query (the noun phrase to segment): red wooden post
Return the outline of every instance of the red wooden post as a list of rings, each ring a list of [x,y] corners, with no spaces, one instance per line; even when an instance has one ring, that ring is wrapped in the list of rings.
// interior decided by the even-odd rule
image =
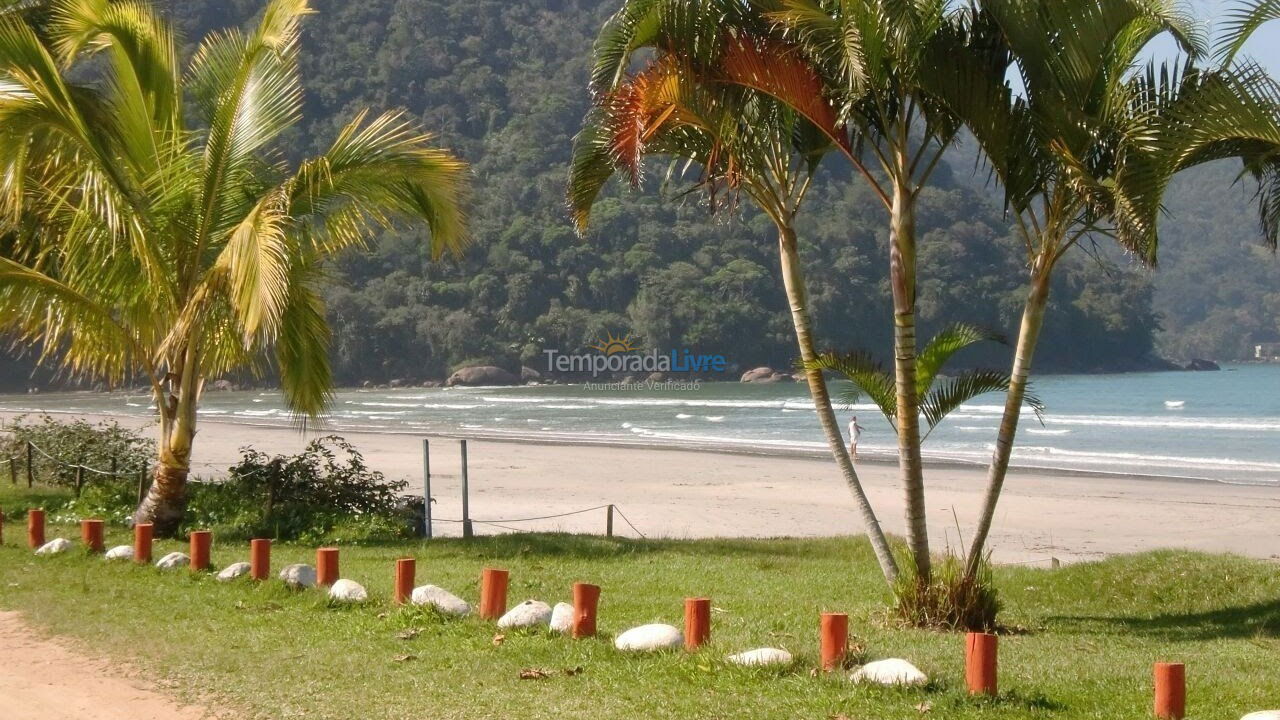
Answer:
[[[1154,670],[1154,715],[1160,720],[1183,720],[1186,715],[1186,700],[1185,667],[1182,663],[1156,663]]]
[[[37,549],[45,544],[45,511],[40,508],[32,508],[28,510],[28,544],[33,549]]]
[[[711,606],[709,598],[686,598],[685,603],[685,648],[689,651],[693,651],[710,641],[711,632],[710,613]]]
[[[573,638],[580,638],[594,636],[597,631],[597,621],[598,603],[601,591],[600,587],[592,584],[582,583],[574,583],[572,596],[574,610],[572,632]]]
[[[137,523],[134,527],[134,559],[136,563],[150,564],[152,558],[153,523]]]
[[[317,548],[316,556],[317,584],[323,586],[332,586],[339,578],[339,549],[332,547]]]
[[[208,571],[211,566],[211,552],[212,532],[207,530],[198,530],[190,532],[189,543],[190,568],[193,572]]]
[[[251,539],[250,566],[250,575],[252,579],[262,581],[268,579],[270,572],[271,539]]]
[[[833,671],[841,669],[847,652],[848,644],[848,615],[844,613],[822,613],[820,621],[820,650],[821,666],[824,671]]]
[[[104,540],[104,521],[100,519],[86,519],[81,521],[81,532],[82,542],[89,552],[94,553],[101,553],[105,551]]]
[[[398,605],[406,604],[410,599],[414,587],[416,568],[416,562],[414,558],[398,558],[395,563],[393,602]]]
[[[998,661],[998,637],[987,633],[968,633],[966,637],[966,651],[965,655],[967,688],[970,695],[984,694],[992,696],[997,695]]]
[[[506,612],[507,598],[507,592],[509,581],[509,573],[506,569],[486,568],[482,570],[481,587],[480,612],[481,618],[491,620],[499,619]]]

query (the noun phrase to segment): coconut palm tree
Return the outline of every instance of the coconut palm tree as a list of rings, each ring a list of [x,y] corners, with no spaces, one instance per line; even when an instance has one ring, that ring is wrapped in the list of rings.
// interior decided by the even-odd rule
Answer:
[[[745,34],[714,39],[693,53],[660,50],[640,73],[626,73],[631,54],[641,48],[669,48],[692,27],[711,28],[727,14],[717,3],[629,2],[605,27],[596,46],[595,105],[575,143],[569,191],[570,206],[580,230],[586,228],[594,199],[618,170],[639,185],[644,156],[669,157],[696,164],[702,170],[699,182],[715,208],[730,205],[737,196],[747,196],[777,226],[780,264],[801,358],[807,362],[817,357],[795,222],[821,158],[833,150],[850,153],[843,129],[837,126],[835,110],[823,99],[820,79],[798,56],[761,35]],[[895,561],[844,444],[822,372],[813,368],[805,373],[822,430],[853,497],[884,574],[891,583],[898,576]],[[734,80],[749,77],[800,100],[794,107]],[[738,27],[752,27],[751,17],[734,16]],[[760,62],[767,58],[770,66],[761,73]]]
[[[290,169],[276,149],[280,135],[300,121],[302,100],[297,63],[300,20],[310,12],[307,0],[271,0],[253,32],[229,30],[207,36],[186,69],[180,68],[174,31],[144,3],[103,0],[50,0],[50,14],[39,34],[18,16],[0,18],[0,231],[13,238],[0,260],[0,326],[71,373],[118,384],[141,375],[150,385],[160,419],[159,454],[152,487],[135,516],[168,533],[180,523],[203,383],[235,369],[278,372],[287,403],[300,419],[319,417],[330,401],[329,332],[317,288],[326,259],[347,248],[361,246],[377,227],[426,222],[434,255],[461,250],[466,236],[459,201],[465,167],[398,114],[359,115],[339,133],[328,152]]]
[[[921,439],[923,443],[948,415],[965,403],[983,394],[994,392],[1007,392],[1010,386],[1010,374],[999,370],[983,369],[966,370],[952,377],[943,377],[942,370],[955,354],[964,349],[982,342],[1006,343],[1005,338],[997,333],[973,325],[958,323],[945,328],[933,337],[920,352],[917,379],[917,395],[920,399],[921,414],[928,428]],[[867,350],[847,353],[826,352],[806,364],[806,368],[835,372],[843,375],[851,385],[838,396],[842,402],[851,406],[861,401],[864,396],[875,404],[896,433],[898,408],[895,379]],[[1039,416],[1044,413],[1044,405],[1035,395],[1027,394],[1025,400]]]
[[[879,0],[757,0],[748,4],[732,0],[630,0],[601,35],[592,83],[599,90],[619,81],[635,51],[655,48],[684,57],[700,71],[723,84],[738,84],[770,95],[812,121],[821,105],[832,105],[839,121],[833,125],[815,121],[838,148],[854,148],[841,154],[850,161],[886,209],[890,222],[890,275],[894,309],[895,381],[897,386],[899,463],[906,496],[907,534],[917,578],[927,585],[931,567],[920,443],[919,400],[916,394],[916,202],[953,138],[959,125],[944,105],[931,98],[924,80],[932,71],[930,64],[949,52],[938,45],[951,42],[957,34],[949,29],[964,17],[946,2]],[[821,79],[818,89],[791,83],[791,73],[802,64]],[[750,52],[722,53],[723,48],[735,48],[740,36],[768,40],[749,44]]]
[[[935,95],[969,126],[1003,189],[1025,245],[1029,282],[1002,420],[989,470],[985,499],[966,565],[971,576],[978,571],[1007,471],[1026,394],[1032,363],[1050,297],[1053,270],[1064,254],[1079,243],[1101,237],[1112,238],[1142,262],[1155,265],[1158,247],[1156,227],[1164,190],[1173,174],[1193,165],[1226,157],[1244,157],[1248,168],[1262,177],[1278,146],[1274,85],[1256,68],[1231,67],[1199,68],[1195,61],[1206,54],[1206,41],[1193,17],[1170,0],[982,0],[966,31],[967,52],[956,53],[930,78]],[[1176,66],[1143,64],[1142,52],[1152,39],[1165,33],[1175,38],[1189,59]],[[1014,69],[1022,87],[1017,92],[1005,79],[1005,67]],[[1275,217],[1267,234],[1273,244]]]

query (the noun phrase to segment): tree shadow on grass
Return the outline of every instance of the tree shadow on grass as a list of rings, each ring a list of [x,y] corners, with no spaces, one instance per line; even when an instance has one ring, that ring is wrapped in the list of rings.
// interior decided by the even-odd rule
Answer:
[[[1123,631],[1171,641],[1200,641],[1249,638],[1280,638],[1280,599],[1197,612],[1160,614],[1150,617],[1061,616],[1049,618],[1056,622],[1112,626]]]

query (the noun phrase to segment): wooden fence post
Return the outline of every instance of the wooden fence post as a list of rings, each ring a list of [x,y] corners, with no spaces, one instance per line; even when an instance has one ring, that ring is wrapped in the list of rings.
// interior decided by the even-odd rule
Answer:
[[[33,456],[33,446],[29,440],[26,445],[27,477],[27,484],[29,489],[33,487],[34,479]]]
[[[606,536],[612,538],[614,534],[614,505],[610,503],[607,507],[606,524]]]
[[[77,465],[76,468],[75,495],[78,499],[81,496],[84,483],[85,469],[83,465]]]

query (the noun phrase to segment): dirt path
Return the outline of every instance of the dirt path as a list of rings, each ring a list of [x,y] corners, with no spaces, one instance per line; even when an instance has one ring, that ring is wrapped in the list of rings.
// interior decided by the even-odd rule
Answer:
[[[7,720],[185,720],[201,720],[212,717],[204,708],[182,705],[170,697],[146,688],[138,679],[126,677],[108,662],[87,656],[61,642],[45,638],[34,630],[15,612],[0,612],[0,715]]]

